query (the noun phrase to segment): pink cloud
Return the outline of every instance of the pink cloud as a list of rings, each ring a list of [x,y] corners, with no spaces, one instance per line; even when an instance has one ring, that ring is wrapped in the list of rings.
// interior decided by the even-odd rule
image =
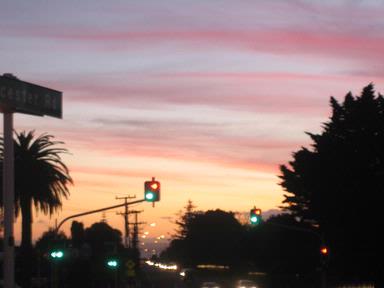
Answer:
[[[114,80],[96,77],[92,80],[77,80],[61,83],[62,89],[65,93],[66,101],[73,102],[102,103],[111,107],[125,105],[132,107],[147,107],[165,109],[164,105],[202,105],[231,110],[239,110],[285,114],[316,115],[327,115],[329,96],[343,97],[350,90],[357,92],[364,86],[371,82],[380,83],[381,77],[367,77],[359,75],[351,76],[339,74],[321,74],[315,75],[299,73],[278,72],[274,73],[267,72],[174,72],[168,73],[144,75],[136,81],[136,77],[120,75]]]
[[[145,171],[135,168],[123,170],[107,166],[103,163],[89,165],[77,161],[83,151],[87,151],[90,147],[95,156],[123,159],[142,157],[146,159],[159,159],[177,161],[184,166],[190,163],[215,165],[229,168],[250,170],[257,172],[277,173],[280,162],[294,149],[303,143],[296,140],[253,135],[226,135],[220,127],[227,124],[216,125],[200,123],[194,124],[183,122],[163,122],[155,120],[151,123],[131,123],[132,127],[128,126],[123,120],[120,124],[116,121],[106,126],[80,125],[74,125],[63,130],[55,128],[54,133],[57,139],[65,142],[65,146],[72,154],[68,156],[70,171],[76,175],[82,174],[114,176],[119,177],[142,177],[147,176],[150,166]],[[161,173],[162,177],[181,181],[185,181],[182,170],[179,174],[162,169]],[[89,181],[80,177],[76,177],[75,185],[90,185]],[[97,146],[93,143],[97,134]],[[97,177],[93,185],[97,185],[98,181]],[[21,125],[17,125],[19,130]]]
[[[171,41],[188,44],[193,49],[214,47],[222,49],[245,49],[249,51],[280,54],[309,55],[321,55],[329,57],[338,57],[347,58],[364,57],[370,59],[381,57],[384,46],[384,37],[375,34],[363,33],[354,33],[342,31],[315,30],[307,27],[267,28],[263,30],[259,29],[248,29],[240,30],[236,29],[214,30],[207,28],[203,30],[192,30],[188,28],[183,28],[179,30],[171,30],[167,28],[163,30],[131,31],[100,30],[96,31],[85,28],[81,28],[71,31],[62,28],[38,27],[23,27],[23,29],[11,29],[5,34],[45,38],[52,38],[82,43],[88,47],[92,44],[92,49],[103,47],[108,47],[113,50],[120,49],[126,49],[130,46],[134,47],[156,45]]]
[[[97,146],[92,146],[92,152],[101,155],[119,158],[139,157],[171,159],[185,162],[208,163],[228,167],[276,173],[282,158],[301,145],[298,140],[280,139],[265,136],[257,137],[251,134],[247,136],[223,135],[212,127],[191,128],[187,123],[162,123],[157,121],[152,128],[141,130],[139,125],[136,130],[124,129],[116,123],[109,129],[82,129],[81,134],[75,130],[66,133],[65,138],[74,139],[70,145],[81,142],[80,149],[84,149],[93,143],[93,135],[98,134],[98,131],[103,131],[102,137],[98,137]],[[132,177],[145,175],[145,171],[134,170],[128,172],[108,168],[101,172],[113,176],[128,176]],[[93,173],[100,174],[100,168],[92,167],[84,169],[83,165],[70,168],[77,173]]]

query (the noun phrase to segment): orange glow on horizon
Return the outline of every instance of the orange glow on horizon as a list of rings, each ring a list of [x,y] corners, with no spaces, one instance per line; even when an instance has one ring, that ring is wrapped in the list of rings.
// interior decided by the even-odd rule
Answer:
[[[277,178],[274,174],[265,172],[261,170],[255,171],[224,166],[221,165],[180,161],[176,159],[159,159],[155,162],[152,158],[132,157],[113,158],[82,149],[75,151],[75,155],[82,155],[82,158],[66,156],[66,161],[70,170],[73,166],[71,174],[75,182],[74,186],[69,187],[71,193],[69,199],[64,199],[62,211],[50,218],[40,213],[35,213],[33,227],[33,237],[35,241],[50,227],[54,227],[56,218],[58,222],[71,215],[108,206],[119,204],[115,197],[119,196],[136,195],[136,200],[142,198],[144,194],[143,183],[150,175],[156,175],[163,187],[162,198],[154,208],[146,202],[133,207],[143,211],[139,216],[139,221],[149,222],[147,230],[153,235],[174,235],[176,228],[175,221],[178,217],[177,213],[182,210],[188,200],[192,200],[197,210],[208,210],[219,209],[237,212],[246,211],[249,204],[249,199],[257,199],[257,205],[265,210],[274,209],[279,205],[282,198],[281,188],[276,184]],[[121,210],[106,211],[107,224],[124,232],[123,218],[114,214]],[[101,213],[73,219],[84,223],[85,229],[102,219]],[[70,236],[71,221],[67,221],[60,229]],[[20,239],[20,216],[15,226],[16,241]],[[114,167],[119,173],[108,174],[108,170],[103,174],[103,167]],[[142,167],[146,166],[149,170],[139,169],[135,172],[132,167]],[[80,166],[84,168],[80,171],[75,168]],[[85,164],[90,165],[88,173]]]

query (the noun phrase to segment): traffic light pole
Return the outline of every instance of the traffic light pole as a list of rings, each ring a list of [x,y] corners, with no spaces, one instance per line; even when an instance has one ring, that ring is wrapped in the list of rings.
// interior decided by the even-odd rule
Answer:
[[[53,263],[52,261],[51,266],[52,273],[51,276],[51,287],[53,288],[57,288],[58,286],[58,267],[56,267],[60,264],[58,263]]]
[[[56,236],[61,226],[67,221],[71,219],[75,218],[92,214],[97,213],[104,211],[122,207],[127,206],[134,204],[140,203],[146,201],[145,199],[141,199],[139,200],[128,202],[125,201],[124,203],[112,206],[102,208],[85,212],[72,215],[67,217],[61,221],[58,225],[55,230],[55,234]]]

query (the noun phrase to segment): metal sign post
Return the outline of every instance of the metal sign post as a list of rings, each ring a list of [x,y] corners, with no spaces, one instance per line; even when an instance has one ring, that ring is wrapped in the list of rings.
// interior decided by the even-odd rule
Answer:
[[[4,254],[3,263],[4,287],[13,287],[14,279],[14,235],[13,231],[14,213],[14,152],[12,132],[13,132],[13,113],[8,111],[4,113],[4,137],[3,172],[3,193],[4,215]]]
[[[3,176],[3,192],[4,214],[4,255],[3,262],[4,288],[14,288],[14,231],[13,227],[14,219],[14,202],[15,198],[14,189],[14,158],[13,135],[13,113],[17,112],[22,113],[40,116],[47,115],[58,118],[62,118],[62,94],[61,92],[19,80],[11,74],[4,74],[0,79],[0,110],[4,115],[4,127]]]

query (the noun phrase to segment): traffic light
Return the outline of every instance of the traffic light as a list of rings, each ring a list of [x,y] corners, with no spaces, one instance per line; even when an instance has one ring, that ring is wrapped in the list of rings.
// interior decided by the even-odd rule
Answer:
[[[111,269],[116,269],[119,265],[119,263],[117,259],[108,259],[106,263],[107,267]]]
[[[320,247],[320,251],[321,255],[325,257],[329,255],[329,250],[327,246],[324,245]]]
[[[329,260],[329,254],[330,252],[328,247],[324,245],[321,245],[320,249],[319,253],[320,251],[320,258],[321,264],[325,266],[325,264],[326,266]]]
[[[254,208],[250,210],[250,223],[254,225],[256,225],[260,224],[262,220],[261,209]]]
[[[149,202],[153,202],[160,201],[160,182],[155,180],[155,179],[153,176],[151,181],[145,181],[144,186],[144,191],[145,189],[144,196],[145,200]]]
[[[64,257],[64,253],[63,250],[57,249],[53,250],[50,253],[50,257],[54,259],[55,260],[59,260],[63,258]]]

